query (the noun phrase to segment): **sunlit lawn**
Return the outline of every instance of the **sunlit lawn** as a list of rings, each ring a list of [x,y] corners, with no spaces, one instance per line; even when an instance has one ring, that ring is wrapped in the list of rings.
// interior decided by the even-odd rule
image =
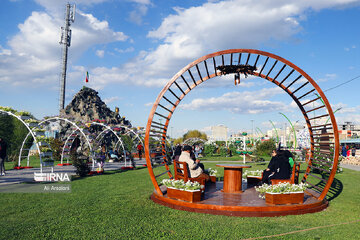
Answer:
[[[175,210],[153,203],[149,198],[153,191],[153,187],[146,168],[130,171],[112,171],[103,175],[77,179],[71,182],[72,192],[67,194],[41,193],[6,193],[0,194],[0,216],[1,222],[0,239],[238,239],[278,234],[307,229],[313,229],[277,237],[272,239],[357,239],[360,235],[360,192],[358,187],[360,183],[360,172],[345,169],[343,173],[336,176],[343,186],[342,193],[330,202],[330,206],[324,211],[317,213],[301,215],[270,218],[247,218],[209,215]],[[267,164],[251,164],[253,169],[264,169]],[[216,162],[205,162],[206,167],[216,168]],[[164,172],[164,167],[154,169],[156,173]],[[218,168],[219,174],[223,175],[223,168]],[[325,228],[316,228],[320,226]]]

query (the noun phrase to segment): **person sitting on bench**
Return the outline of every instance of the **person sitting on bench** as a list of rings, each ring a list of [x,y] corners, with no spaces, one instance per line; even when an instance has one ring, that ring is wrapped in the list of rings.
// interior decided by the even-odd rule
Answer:
[[[273,150],[272,154],[272,158],[267,168],[267,169],[264,170],[263,175],[262,184],[265,183],[270,184],[272,178],[273,179],[289,179],[291,174],[289,160],[284,156],[284,152],[281,150]]]
[[[206,179],[206,181],[210,180],[210,178],[208,174],[204,173],[201,167],[200,166],[200,160],[198,159],[194,161],[191,157],[192,147],[187,145],[186,144],[183,148],[183,149],[178,161],[181,162],[185,162],[188,164],[189,172],[189,177],[192,178],[202,177]]]

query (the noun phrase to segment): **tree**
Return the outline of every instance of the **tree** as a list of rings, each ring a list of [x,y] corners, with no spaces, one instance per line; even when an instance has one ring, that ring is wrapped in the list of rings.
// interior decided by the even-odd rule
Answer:
[[[22,143],[29,131],[28,130],[19,120],[12,116],[6,115],[0,115],[0,137],[4,139],[8,146],[7,153],[9,160],[16,160]],[[30,136],[27,141],[25,146],[28,148],[32,145],[33,140]]]
[[[276,144],[274,140],[273,139],[269,139],[271,140],[260,142],[259,142],[256,144],[255,155],[259,157],[262,156],[271,156],[272,151],[276,149]]]
[[[205,139],[203,140],[207,141],[207,135],[204,133],[197,130],[189,130],[188,132],[183,135],[183,141],[187,140],[186,139],[192,138],[196,138]]]

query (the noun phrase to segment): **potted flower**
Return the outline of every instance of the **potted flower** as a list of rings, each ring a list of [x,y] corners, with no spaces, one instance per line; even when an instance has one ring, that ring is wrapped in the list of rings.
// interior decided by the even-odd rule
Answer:
[[[259,183],[262,179],[262,177],[263,171],[261,170],[256,170],[250,171],[246,170],[243,175],[243,178],[247,178],[247,183],[250,184],[255,184]]]
[[[185,183],[183,180],[165,179],[161,182],[167,187],[167,195],[168,197],[190,202],[197,202],[201,200],[201,187],[200,183],[196,182],[193,182],[189,181]]]
[[[271,185],[263,184],[262,186],[256,187],[255,188],[258,193],[259,191],[259,197],[261,198],[265,198],[266,203],[269,204],[273,205],[290,204],[298,204],[303,203],[304,195],[304,191],[308,186],[309,185],[305,183],[295,184],[285,183],[281,183],[276,185]]]
[[[210,178],[210,181],[214,183],[216,183],[217,175],[217,170],[215,169],[210,168],[205,171],[209,174]]]
[[[26,111],[19,111],[21,112],[17,112],[16,115],[17,115],[23,120],[25,120],[30,119],[31,113]]]

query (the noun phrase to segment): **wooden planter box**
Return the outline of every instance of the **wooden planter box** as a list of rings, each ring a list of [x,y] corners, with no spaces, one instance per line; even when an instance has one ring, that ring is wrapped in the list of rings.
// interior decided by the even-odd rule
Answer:
[[[215,177],[217,176],[210,176],[210,180],[212,183],[216,183],[217,178]]]
[[[189,202],[199,202],[201,199],[201,192],[200,190],[194,191],[187,191],[176,189],[171,188],[167,188],[167,195],[169,198],[173,198]]]
[[[302,204],[304,199],[304,192],[301,192],[297,193],[285,193],[287,194],[267,193],[265,195],[265,199],[267,204],[275,205],[292,204]]]

